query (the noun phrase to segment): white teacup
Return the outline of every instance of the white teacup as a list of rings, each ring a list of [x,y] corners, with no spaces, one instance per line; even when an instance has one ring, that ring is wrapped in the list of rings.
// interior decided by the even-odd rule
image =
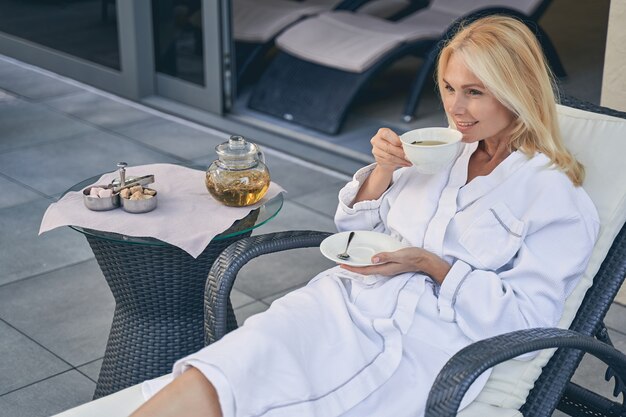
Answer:
[[[401,135],[400,137],[404,151],[408,160],[412,162],[418,172],[426,174],[434,174],[450,164],[458,154],[462,137],[462,133],[450,128],[433,127],[411,130]]]

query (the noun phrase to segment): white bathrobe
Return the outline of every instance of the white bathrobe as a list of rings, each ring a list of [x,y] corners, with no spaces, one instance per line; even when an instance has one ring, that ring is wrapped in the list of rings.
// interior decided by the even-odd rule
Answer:
[[[463,145],[461,155],[446,171],[433,175],[418,174],[412,167],[396,170],[391,187],[377,200],[359,202],[350,207],[357,191],[374,166],[365,167],[340,191],[336,222],[338,230],[373,230],[386,233],[410,244],[434,252],[453,266],[440,287],[421,273],[406,273],[392,277],[359,275],[334,267],[314,277],[308,285],[276,300],[266,312],[250,317],[241,328],[227,335],[222,340],[178,361],[173,368],[175,376],[191,365],[201,370],[216,388],[225,417],[397,417],[422,415],[430,386],[442,366],[456,352],[472,342],[514,330],[557,324],[565,301],[585,268],[597,235],[599,224],[596,211],[587,194],[559,171],[550,167],[548,159],[540,153],[531,159],[516,151],[485,177],[477,177],[466,185],[469,158],[476,148],[476,143]],[[464,399],[462,407],[475,398],[489,376],[486,372],[476,381]],[[150,381],[143,385],[145,396],[151,396],[159,384]]]

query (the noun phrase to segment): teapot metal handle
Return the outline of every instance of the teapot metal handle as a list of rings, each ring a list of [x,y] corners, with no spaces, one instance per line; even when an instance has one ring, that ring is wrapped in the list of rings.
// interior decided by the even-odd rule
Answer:
[[[264,154],[258,145],[256,145],[257,147],[257,159],[263,163],[265,164],[265,158]]]

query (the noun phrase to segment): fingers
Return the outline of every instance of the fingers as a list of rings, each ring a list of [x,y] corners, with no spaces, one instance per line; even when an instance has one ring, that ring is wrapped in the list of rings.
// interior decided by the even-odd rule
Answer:
[[[341,264],[340,267],[349,271],[357,273],[363,275],[380,275],[384,276],[391,277],[403,272],[407,272],[403,265],[394,263],[386,263],[369,266],[357,267]]]
[[[392,264],[395,257],[393,253],[385,252],[375,254],[370,261],[375,265],[356,267],[344,264],[340,264],[341,268],[364,275],[373,275],[377,274],[382,275],[394,275],[397,273],[398,265]]]
[[[347,270],[352,272],[357,273],[364,275],[370,275],[381,274],[381,270],[380,266],[375,265],[371,266],[356,267],[344,264],[340,264],[340,267]]]
[[[382,252],[374,254],[371,259],[373,265],[360,267],[355,267],[343,264],[340,265],[341,268],[364,275],[373,275],[375,274],[389,276],[393,276],[405,272],[414,272],[421,271],[429,273],[423,269],[423,259],[427,256],[437,256],[428,252],[421,248],[413,247],[406,247],[404,248],[390,252]],[[448,268],[445,273],[449,270],[449,266],[445,261],[441,260]]]
[[[375,264],[390,262],[391,260],[390,254],[385,252],[381,252],[381,253],[376,254],[371,258],[371,262]]]
[[[386,146],[385,148],[373,147],[372,153],[375,158],[376,162],[387,165],[400,166],[411,166],[411,163],[405,159],[403,150],[401,148],[398,150],[392,147]]]
[[[402,145],[401,141],[398,135],[390,129],[381,127],[371,140],[372,148],[372,153],[379,164],[395,166],[411,166],[410,162],[406,160],[405,154]]]
[[[397,157],[404,158],[404,152],[402,148],[402,144],[400,139],[398,135],[390,129],[386,128],[382,128],[378,130],[378,131],[370,141],[373,147],[383,152]]]
[[[392,130],[388,128],[380,128],[377,133],[379,136],[388,142],[396,146],[402,147],[401,146],[402,144],[400,139],[398,135]]]
[[[402,249],[392,252],[381,252],[373,255],[370,261],[374,264],[383,264],[392,263],[401,264],[405,263],[404,255]]]

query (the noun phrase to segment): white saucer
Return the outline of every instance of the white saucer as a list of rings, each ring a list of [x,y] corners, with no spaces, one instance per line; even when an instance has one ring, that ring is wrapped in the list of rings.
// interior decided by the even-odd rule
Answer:
[[[371,231],[356,231],[353,239],[348,249],[349,259],[343,260],[337,257],[337,254],[343,253],[345,249],[348,237],[350,232],[348,231],[331,235],[322,241],[320,245],[320,249],[323,255],[329,259],[337,263],[353,266],[366,266],[373,265],[370,258],[377,253],[395,251],[408,246],[387,234]]]

